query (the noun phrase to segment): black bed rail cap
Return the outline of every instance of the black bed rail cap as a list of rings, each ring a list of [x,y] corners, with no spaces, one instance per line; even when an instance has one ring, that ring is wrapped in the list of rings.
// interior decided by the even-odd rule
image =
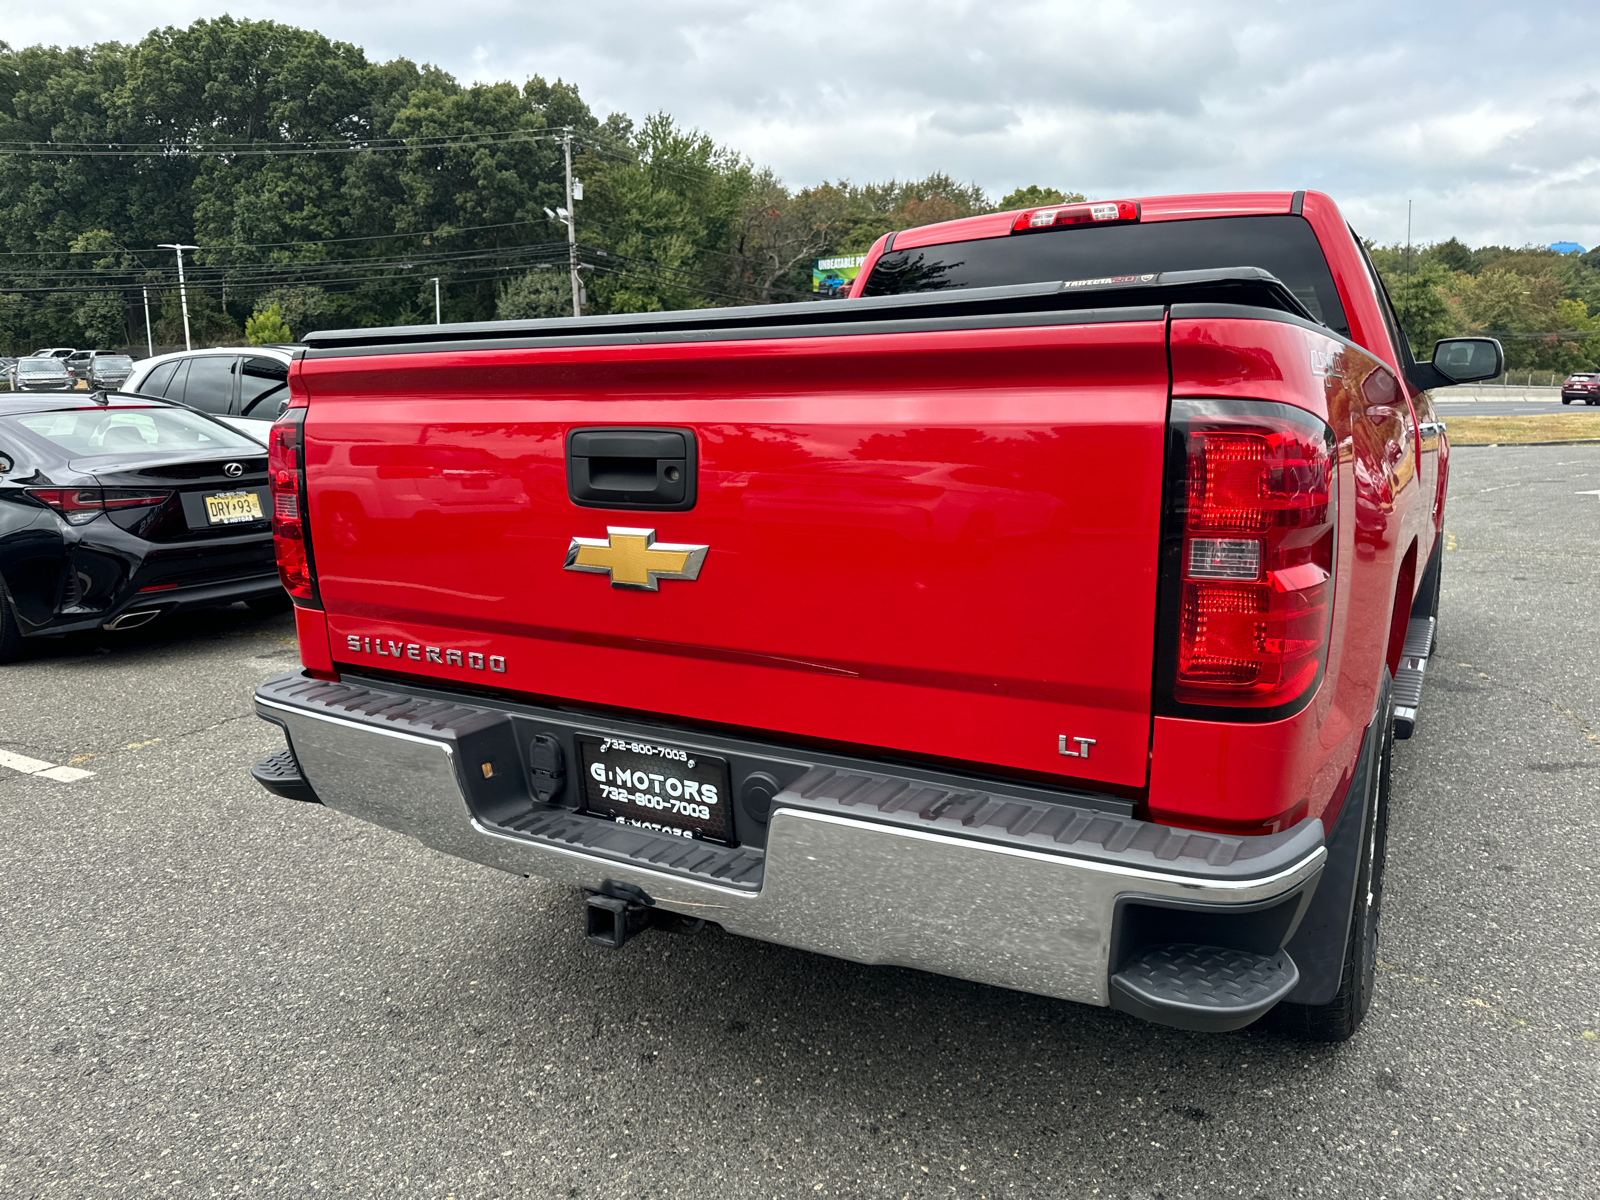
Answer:
[[[572,344],[597,338],[649,342],[681,339],[683,335],[762,330],[767,336],[782,337],[786,328],[836,328],[844,335],[854,326],[884,326],[885,322],[1035,313],[1204,302],[1241,304],[1280,311],[1308,320],[1314,319],[1290,289],[1272,274],[1254,266],[1033,283],[820,302],[803,302],[628,314],[318,331],[301,339],[311,355],[320,357],[385,348],[417,350],[559,343]]]

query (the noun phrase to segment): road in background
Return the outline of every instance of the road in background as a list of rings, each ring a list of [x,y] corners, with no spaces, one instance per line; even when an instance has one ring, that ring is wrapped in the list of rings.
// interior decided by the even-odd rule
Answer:
[[[1558,399],[1554,401],[1514,401],[1498,402],[1491,399],[1477,400],[1441,400],[1436,397],[1435,406],[1441,416],[1447,418],[1451,416],[1504,416],[1508,415],[1527,416],[1561,413],[1587,414],[1600,418],[1600,406],[1589,406],[1579,403],[1563,406]]]
[[[0,672],[0,751],[93,774],[69,783],[0,766],[5,953],[0,965],[0,1193],[9,1197],[306,1195],[676,1197],[1256,1197],[1594,1196],[1600,1189],[1600,895],[1593,883],[1600,838],[1600,448],[1459,448],[1453,463],[1441,631],[1416,738],[1398,744],[1378,1000],[1358,1039],[1341,1047],[1303,1046],[1257,1030],[1216,1037],[1161,1029],[1117,1014],[900,969],[863,967],[719,934],[643,936],[618,953],[586,945],[573,893],[446,858],[396,834],[260,792],[245,773],[281,736],[249,712],[253,684],[295,664],[291,618],[256,619],[241,609],[185,617],[182,626],[66,640]]]

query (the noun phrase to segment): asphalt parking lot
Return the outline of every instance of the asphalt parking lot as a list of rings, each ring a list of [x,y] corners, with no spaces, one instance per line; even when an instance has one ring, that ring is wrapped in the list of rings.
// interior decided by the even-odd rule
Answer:
[[[572,894],[438,856],[395,834],[260,792],[245,772],[280,736],[249,711],[254,683],[296,665],[290,617],[256,618],[241,608],[188,617],[183,625],[59,641],[0,673],[0,876],[6,881],[0,915],[0,1195],[31,1196],[803,1197],[1540,1197],[1600,1195],[1600,604],[1600,447],[1461,448],[1454,459],[1440,637],[1416,738],[1398,745],[1379,998],[1356,1041],[1310,1048],[1259,1030],[1217,1037],[1164,1030],[1112,1013],[898,969],[862,967],[718,934],[644,936],[616,954],[584,944]]]

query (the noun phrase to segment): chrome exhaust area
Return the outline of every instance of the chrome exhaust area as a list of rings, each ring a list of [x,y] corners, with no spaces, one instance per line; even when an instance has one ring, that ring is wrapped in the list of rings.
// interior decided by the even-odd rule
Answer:
[[[109,631],[115,631],[136,628],[145,624],[161,614],[161,609],[156,608],[126,612],[120,614],[104,624],[102,628]]]

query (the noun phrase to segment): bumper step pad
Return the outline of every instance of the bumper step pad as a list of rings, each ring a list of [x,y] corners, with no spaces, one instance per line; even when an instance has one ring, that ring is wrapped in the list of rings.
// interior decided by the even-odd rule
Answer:
[[[288,799],[302,802],[321,803],[316,793],[302,775],[292,750],[286,748],[256,762],[251,771],[252,777],[270,792]]]
[[[1299,969],[1284,950],[1268,956],[1240,950],[1180,943],[1144,949],[1110,978],[1111,1007],[1152,1022],[1199,1032],[1224,1032],[1240,1029],[1256,1020],[1291,992],[1299,980]]]
[[[1394,736],[1398,739],[1409,739],[1413,734],[1421,701],[1427,661],[1432,652],[1436,622],[1434,618],[1414,618],[1409,622],[1401,659],[1393,684]]]

